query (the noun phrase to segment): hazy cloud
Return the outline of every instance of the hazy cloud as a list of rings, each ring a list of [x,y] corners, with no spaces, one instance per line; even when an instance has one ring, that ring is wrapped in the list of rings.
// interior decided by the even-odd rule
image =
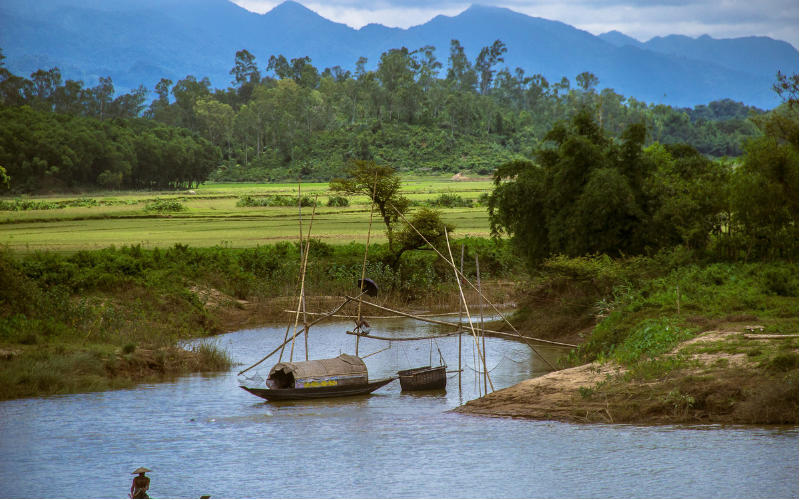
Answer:
[[[372,23],[404,28],[425,23],[437,15],[455,16],[466,9],[472,3],[505,7],[531,16],[560,21],[595,34],[616,30],[644,42],[656,36],[679,34],[694,37],[706,34],[716,38],[732,38],[750,36],[766,36],[786,41],[798,48],[799,11],[797,0],[525,0],[475,0],[471,2],[410,0],[296,0],[311,10],[328,19],[356,28]],[[265,13],[282,1],[268,0],[231,0],[237,4],[254,12]]]

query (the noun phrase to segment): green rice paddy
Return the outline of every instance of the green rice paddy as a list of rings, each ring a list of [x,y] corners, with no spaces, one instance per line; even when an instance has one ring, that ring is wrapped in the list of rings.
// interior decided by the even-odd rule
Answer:
[[[225,246],[235,248],[245,248],[299,238],[298,208],[276,207],[237,207],[236,203],[241,196],[297,195],[298,184],[250,184],[209,183],[194,189],[194,195],[187,192],[107,192],[74,196],[31,197],[52,202],[85,197],[110,204],[95,206],[83,206],[44,210],[0,211],[0,245],[6,245],[14,254],[38,251],[72,252],[124,245],[141,245],[144,249],[163,248],[179,243],[196,247]],[[334,208],[324,206],[331,194],[326,183],[309,183],[300,185],[303,195],[319,197],[310,236],[334,244],[365,241],[369,230],[369,199],[365,196],[349,197],[350,207]],[[491,181],[459,181],[426,178],[404,180],[403,195],[414,201],[423,202],[445,193],[454,194],[473,200],[492,189]],[[472,236],[486,237],[490,234],[486,207],[439,209],[444,220],[456,225],[455,237]],[[180,201],[189,210],[173,213],[154,213],[145,211],[145,203],[156,199]],[[375,213],[370,241],[386,242],[383,223]],[[304,238],[307,232],[313,209],[305,206],[302,211]]]

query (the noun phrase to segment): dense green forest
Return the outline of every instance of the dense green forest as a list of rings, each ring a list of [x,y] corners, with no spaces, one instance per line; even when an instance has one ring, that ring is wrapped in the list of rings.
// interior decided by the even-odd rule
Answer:
[[[150,92],[142,85],[128,93],[116,94],[111,78],[102,78],[94,88],[74,79],[63,82],[58,68],[37,71],[27,79],[10,73],[0,62],[0,162],[10,178],[10,186],[15,193],[74,186],[147,189],[187,187],[206,180],[231,181],[275,181],[301,178],[323,182],[341,175],[349,159],[372,160],[402,172],[491,174],[499,164],[533,155],[555,123],[585,109],[609,138],[619,138],[630,125],[642,123],[647,133],[643,144],[688,144],[707,157],[741,156],[745,140],[762,135],[752,118],[764,112],[727,99],[680,110],[661,104],[648,104],[606,88],[599,91],[599,80],[589,72],[550,83],[543,76],[503,67],[505,46],[499,39],[470,62],[458,40],[451,40],[445,68],[431,45],[412,51],[402,48],[384,52],[374,71],[365,70],[367,59],[359,59],[354,74],[337,66],[319,71],[308,57],[289,59],[281,55],[270,57],[263,71],[248,50],[236,52],[229,89],[212,89],[208,79],[189,76],[176,82],[164,78],[155,86],[154,99],[146,106]]]
[[[616,256],[651,254],[678,246],[687,250],[711,254],[714,260],[783,259],[796,260],[798,249],[798,77],[779,74],[774,89],[784,103],[769,114],[751,119],[763,134],[745,142],[745,152],[735,165],[729,161],[711,161],[686,144],[647,144],[647,131],[643,123],[628,126],[617,139],[611,139],[585,107],[568,120],[560,121],[544,136],[544,144],[533,152],[532,159],[516,160],[500,165],[494,175],[496,187],[488,200],[493,233],[508,232],[519,251],[534,265],[553,255],[579,256],[597,254]]]

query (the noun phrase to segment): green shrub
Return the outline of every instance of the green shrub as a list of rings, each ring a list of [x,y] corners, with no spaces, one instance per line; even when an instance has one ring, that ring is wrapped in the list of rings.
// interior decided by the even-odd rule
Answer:
[[[238,207],[298,207],[298,197],[275,195],[257,198],[248,195],[240,198],[235,205]],[[314,205],[314,199],[308,196],[304,195],[300,199],[300,205],[304,207],[310,207]]]
[[[796,297],[798,294],[798,276],[797,269],[791,269],[784,267],[770,267],[761,273],[763,287],[767,292],[786,297]]]
[[[348,207],[350,203],[346,197],[340,196],[332,196],[328,198],[327,207]]]
[[[473,206],[473,201],[469,199],[465,199],[458,195],[450,193],[443,193],[432,200],[427,200],[426,204],[431,207],[440,208],[453,208],[464,207],[469,208]]]
[[[637,361],[643,357],[653,357],[663,353],[676,345],[680,341],[689,337],[687,333],[676,326],[673,320],[664,317],[656,319],[649,319],[642,322],[638,326],[615,351],[615,358],[622,363],[629,363]]]
[[[163,200],[157,198],[156,200],[147,203],[144,208],[145,211],[162,213],[167,212],[179,212],[189,210],[182,203],[172,200]]]
[[[777,355],[765,363],[768,370],[779,372],[787,372],[791,370],[798,370],[799,354],[795,352],[790,352],[788,353],[782,353]]]

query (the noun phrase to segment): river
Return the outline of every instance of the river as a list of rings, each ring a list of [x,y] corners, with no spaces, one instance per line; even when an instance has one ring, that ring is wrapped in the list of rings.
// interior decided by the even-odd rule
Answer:
[[[446,412],[480,394],[472,337],[463,337],[461,384],[457,373],[451,373],[446,392],[401,393],[397,380],[368,396],[328,400],[270,403],[241,390],[237,372],[269,353],[284,337],[286,325],[240,331],[219,336],[214,340],[241,364],[225,373],[182,376],[159,383],[138,385],[134,389],[0,402],[0,498],[123,498],[129,491],[133,470],[142,466],[153,470],[150,494],[154,498],[324,498],[592,498],[604,497],[679,498],[798,498],[798,428],[770,427],[586,425],[466,416]],[[390,350],[388,341],[362,340],[359,354],[365,358],[372,379],[389,376],[402,369],[438,362],[440,351],[450,370],[458,368],[458,338],[452,337],[436,341],[393,342]],[[547,372],[547,367],[524,343],[487,337],[487,364],[495,390]],[[309,341],[310,358],[317,359],[354,351],[355,338],[341,333],[353,323],[335,322],[313,328]],[[390,320],[373,327],[373,335],[424,336],[438,329],[407,320]],[[541,346],[538,351],[552,362],[565,351]],[[298,337],[293,360],[305,360],[304,342]],[[257,369],[263,377],[277,360],[270,359]]]

